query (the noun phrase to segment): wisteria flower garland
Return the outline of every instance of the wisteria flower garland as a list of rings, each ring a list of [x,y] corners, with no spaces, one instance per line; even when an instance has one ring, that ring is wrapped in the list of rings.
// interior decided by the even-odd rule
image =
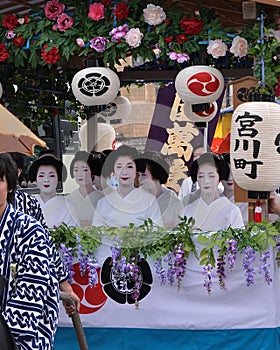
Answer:
[[[247,286],[253,285],[254,283],[254,276],[255,272],[253,267],[252,264],[254,262],[255,258],[255,249],[251,247],[246,247],[243,251],[244,256],[243,261],[243,266],[245,269],[245,273]]]
[[[142,277],[139,265],[139,256],[132,256],[128,259],[124,256],[122,254],[121,240],[114,237],[113,246],[111,246],[112,258],[112,266],[111,268],[114,278],[118,283],[119,288],[124,292],[128,291],[128,280],[133,282],[132,294],[131,296],[134,301],[136,310],[139,308],[139,304],[140,290],[142,283]]]
[[[203,270],[203,274],[205,275],[204,283],[204,287],[206,287],[209,296],[211,294],[213,283],[212,278],[213,280],[214,275],[212,271],[213,270],[213,266],[210,264],[206,265],[208,266],[204,266]]]
[[[225,285],[224,278],[226,277],[225,272],[225,263],[226,265],[225,258],[225,254],[220,254],[219,255],[217,259],[217,272],[219,279],[219,284],[221,289],[225,289]],[[219,252],[220,253],[220,249]]]
[[[68,248],[64,245],[66,244],[61,244],[61,250],[63,257],[64,264],[68,272],[68,281],[69,283],[73,282],[73,277],[75,273],[74,270],[73,264],[74,258],[72,252],[73,249],[72,248]]]
[[[176,245],[174,249],[174,270],[177,281],[178,290],[180,289],[182,280],[185,274],[187,260],[185,257],[185,252],[183,248],[183,244],[181,243],[178,244],[180,245]]]
[[[266,252],[261,256],[260,260],[261,264],[259,267],[259,273],[264,275],[265,281],[268,285],[269,284],[273,281],[272,280],[270,273],[270,269],[269,271],[270,264],[268,263],[268,259],[270,259],[270,252]]]

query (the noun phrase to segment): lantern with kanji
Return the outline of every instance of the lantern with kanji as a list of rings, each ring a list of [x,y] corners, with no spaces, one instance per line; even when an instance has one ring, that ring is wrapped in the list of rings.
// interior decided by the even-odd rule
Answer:
[[[223,91],[224,85],[224,79],[220,71],[213,67],[209,66],[204,66],[193,66],[185,68],[178,73],[175,80],[175,87],[181,99],[186,103],[192,106],[192,111],[209,110],[210,106],[210,103],[215,101],[219,98]]]
[[[274,191],[280,184],[279,174],[280,168],[280,132],[279,127],[280,105],[274,102],[245,102],[237,107],[234,112],[232,118],[230,143],[231,163],[231,167],[233,175],[235,181],[240,187],[249,191],[262,192],[267,192]]]
[[[120,88],[120,81],[118,76],[115,72],[108,68],[100,67],[90,67],[81,70],[77,72],[73,78],[72,83],[72,90],[74,95],[78,101],[87,106],[106,105],[115,99],[117,95]]]
[[[184,105],[184,113],[187,118],[188,119],[192,122],[199,123],[205,123],[211,121],[215,116],[217,112],[218,107],[216,102],[212,102],[211,104],[210,102],[210,107],[209,109],[195,112],[192,111],[192,107],[190,104],[186,103]]]

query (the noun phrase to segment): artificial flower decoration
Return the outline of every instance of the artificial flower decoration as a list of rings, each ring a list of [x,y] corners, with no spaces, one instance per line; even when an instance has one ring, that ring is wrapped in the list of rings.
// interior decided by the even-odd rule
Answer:
[[[149,24],[150,25],[158,25],[162,23],[166,18],[166,15],[162,8],[160,6],[156,6],[152,4],[148,4],[146,9],[143,10],[143,11],[145,22]]]
[[[155,3],[141,3],[137,0],[115,2],[110,0],[95,1],[83,6],[77,6],[77,1],[71,0],[49,0],[44,7],[34,7],[26,17],[13,13],[0,17],[0,27],[1,61],[19,67],[27,67],[34,68],[40,65],[62,64],[77,56],[96,58],[100,59],[111,68],[120,63],[120,59],[124,59],[128,56],[132,56],[136,60],[140,55],[144,61],[159,60],[169,66],[188,62],[192,55],[205,50],[208,42],[210,54],[216,58],[224,55],[225,47],[232,47],[232,53],[237,57],[244,57],[246,53],[246,41],[240,36],[231,46],[232,38],[228,37],[213,9],[200,7],[192,13],[187,13],[160,0]],[[216,47],[212,46],[214,41]]]
[[[225,56],[227,51],[227,47],[225,43],[221,40],[219,39],[215,39],[217,40],[210,40],[209,44],[207,48],[207,53],[211,55],[215,58],[218,58],[222,56]]]
[[[231,52],[237,57],[243,57],[247,55],[248,49],[248,44],[247,40],[241,37],[237,36],[233,39],[232,43],[232,47],[231,45],[230,52]]]

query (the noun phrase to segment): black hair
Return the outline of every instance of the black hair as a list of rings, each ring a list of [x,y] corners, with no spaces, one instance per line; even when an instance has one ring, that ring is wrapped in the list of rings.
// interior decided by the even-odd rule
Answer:
[[[6,153],[0,153],[0,178],[2,181],[5,177],[7,181],[8,192],[7,197],[7,201],[12,204],[14,204],[14,197],[17,184],[18,175],[17,172],[17,166],[10,154]]]
[[[230,153],[224,153],[223,156],[224,160],[228,163],[230,164]]]
[[[125,145],[121,145],[115,150],[110,153],[107,157],[105,162],[103,166],[102,173],[103,176],[106,177],[111,173],[113,172],[115,163],[119,157],[126,156],[130,157],[134,162],[136,167],[136,170],[140,172],[144,172],[146,167],[145,162],[143,158],[140,158],[140,154],[136,148],[131,146]]]
[[[73,179],[74,177],[74,168],[75,162],[80,161],[85,161],[88,165],[91,171],[92,178],[94,175],[99,176],[101,175],[102,166],[103,166],[102,156],[100,152],[90,152],[90,153],[86,151],[78,151],[75,155],[75,156],[72,160],[70,166],[70,174]]]
[[[155,179],[159,180],[160,184],[164,184],[167,182],[169,175],[169,165],[160,153],[155,151],[145,151],[142,155],[143,158],[151,173],[153,179]]]
[[[194,183],[197,181],[197,177],[199,166],[203,164],[208,163],[215,165],[216,168],[219,176],[219,180],[227,180],[229,176],[230,172],[230,169],[228,164],[225,160],[223,156],[213,153],[208,152],[210,153],[204,153],[196,160],[192,163],[190,171],[191,178]]]
[[[65,181],[67,177],[67,169],[61,160],[58,158],[53,154],[42,154],[38,159],[33,162],[29,169],[29,178],[31,182],[32,182],[36,181],[38,170],[40,166],[45,165],[50,165],[55,167],[57,173],[58,179],[58,181]]]
[[[10,155],[16,164],[18,169],[24,170],[22,169],[24,169],[25,161],[24,155],[20,153],[16,152],[9,152]]]

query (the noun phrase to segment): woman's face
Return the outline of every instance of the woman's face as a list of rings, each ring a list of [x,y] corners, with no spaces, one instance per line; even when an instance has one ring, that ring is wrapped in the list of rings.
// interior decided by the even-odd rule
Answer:
[[[197,177],[197,181],[200,187],[202,195],[203,193],[208,194],[215,193],[218,187],[219,181],[219,176],[216,168],[214,164],[209,163],[205,163],[200,165],[199,165]]]
[[[128,156],[120,156],[116,161],[114,167],[114,172],[119,184],[119,186],[130,186],[134,187],[134,182],[136,175],[136,166],[133,160]]]
[[[48,194],[56,194],[56,190],[58,182],[58,177],[57,172],[55,167],[51,165],[41,165],[38,169],[36,180],[37,184],[37,186],[40,190],[41,193]]]
[[[149,166],[147,166],[145,172],[141,173],[140,171],[139,176],[139,178],[138,178],[140,186],[146,191],[152,194],[155,194],[156,192],[156,187],[155,180],[154,180],[150,171]]]
[[[90,168],[86,161],[80,161],[80,160],[75,162],[73,170],[74,178],[76,182],[79,186],[83,186],[92,185],[92,176]]]

